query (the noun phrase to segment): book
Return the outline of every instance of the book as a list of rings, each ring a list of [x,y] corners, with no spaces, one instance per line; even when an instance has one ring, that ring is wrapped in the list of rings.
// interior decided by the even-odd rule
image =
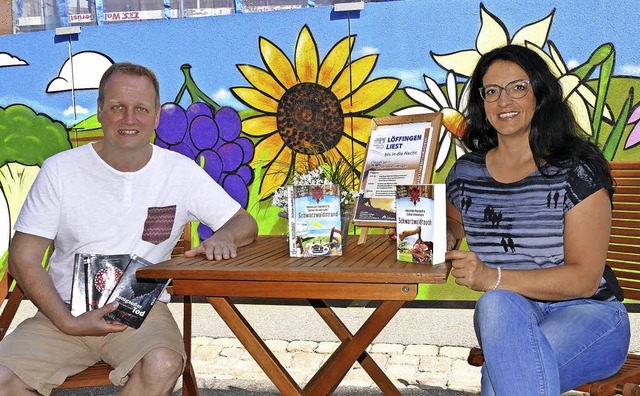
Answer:
[[[441,113],[383,117],[372,118],[372,126],[363,165],[353,221],[357,225],[364,227],[394,227],[396,221],[394,204],[396,196],[396,185],[421,184],[430,184],[436,157],[436,150],[442,116]]]
[[[423,264],[437,264],[444,263],[444,257],[446,250],[446,197],[444,184],[414,184],[410,185],[396,185],[396,203],[397,260]]]
[[[109,295],[119,282],[127,265],[129,264],[131,256],[127,254],[103,255],[105,254],[88,254],[84,260],[85,272],[87,311],[94,310],[104,306]]]
[[[123,273],[119,283],[115,287],[106,301],[107,304],[116,301],[119,303],[118,308],[105,316],[106,319],[110,319],[127,325],[133,328],[139,328],[162,292],[171,279],[161,279],[139,280],[136,277],[136,269],[153,264],[142,258],[136,255],[132,255],[129,263]]]
[[[71,312],[73,316],[78,316],[87,311],[88,307],[86,295],[87,286],[86,277],[86,268],[90,255],[85,253],[76,253],[74,260],[74,265],[70,303]]]
[[[340,196],[339,186],[334,184],[323,184],[321,185],[296,185],[288,187],[289,211],[289,239],[290,257],[337,256],[342,254],[341,233]]]

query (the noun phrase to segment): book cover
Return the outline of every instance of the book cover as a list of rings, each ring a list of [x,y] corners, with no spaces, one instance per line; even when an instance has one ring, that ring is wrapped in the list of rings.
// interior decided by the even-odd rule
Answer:
[[[397,260],[423,264],[438,264],[443,263],[446,250],[446,200],[444,184],[414,184],[412,185],[397,185],[396,190],[396,216],[397,244]]]
[[[308,257],[342,255],[342,249],[340,233],[341,229],[340,198],[339,186],[334,184],[325,184],[323,185],[297,185],[289,187],[289,241],[291,257]]]
[[[125,268],[128,264],[131,257],[127,254],[106,255],[102,254],[89,254],[84,258],[87,309],[88,311],[103,307],[109,295],[118,283],[122,275]]]
[[[127,325],[133,328],[139,328],[162,292],[167,285],[170,279],[161,279],[139,280],[136,277],[136,269],[153,264],[141,257],[133,255],[118,284],[107,299],[106,303],[117,301],[119,304],[118,308],[104,317]]]
[[[430,184],[436,157],[436,148],[440,129],[441,113],[402,116],[378,117],[372,119],[372,127],[360,179],[360,183],[353,221],[357,225],[365,227],[381,227],[390,228],[395,226],[395,209],[396,185]]]
[[[71,315],[78,316],[87,311],[88,307],[86,295],[87,286],[86,277],[86,268],[90,255],[85,253],[76,253],[74,260],[74,265],[70,303]]]

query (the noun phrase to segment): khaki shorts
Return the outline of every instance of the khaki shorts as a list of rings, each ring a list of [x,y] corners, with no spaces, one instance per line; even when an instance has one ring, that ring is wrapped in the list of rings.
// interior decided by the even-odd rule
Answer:
[[[114,368],[108,376],[114,385],[124,385],[132,368],[141,360],[144,355],[155,348],[164,347],[179,353],[186,362],[186,356],[182,335],[173,317],[166,304],[158,302],[152,309],[140,328],[136,330],[131,328],[119,333],[113,333],[106,336],[69,336],[61,332],[40,312],[20,324],[0,342],[0,364],[12,370],[20,379],[43,395],[49,395],[53,389],[63,383],[67,377],[82,371],[102,359]]]

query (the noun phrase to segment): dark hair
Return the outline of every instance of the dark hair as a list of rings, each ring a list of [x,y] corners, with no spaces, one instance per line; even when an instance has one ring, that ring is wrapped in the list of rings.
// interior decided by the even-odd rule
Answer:
[[[128,75],[132,75],[149,78],[154,88],[156,96],[155,101],[157,107],[160,107],[159,88],[159,82],[154,72],[150,69],[144,66],[139,65],[127,62],[113,63],[104,73],[101,78],[98,91],[98,106],[102,107],[104,100],[104,92],[105,86],[108,80],[113,74],[120,73]]]
[[[487,119],[484,108],[484,102],[479,91],[483,84],[483,79],[490,66],[497,61],[511,62],[519,66],[527,73],[536,101],[535,111],[531,123],[529,143],[537,167],[543,175],[545,164],[563,168],[576,166],[579,161],[585,161],[605,170],[609,175],[609,167],[599,148],[585,137],[578,125],[571,109],[563,97],[562,88],[543,58],[531,49],[517,45],[508,45],[490,51],[481,57],[470,79],[468,104],[465,111],[467,129],[462,138],[463,143],[472,151],[487,151],[498,145],[497,132]]]

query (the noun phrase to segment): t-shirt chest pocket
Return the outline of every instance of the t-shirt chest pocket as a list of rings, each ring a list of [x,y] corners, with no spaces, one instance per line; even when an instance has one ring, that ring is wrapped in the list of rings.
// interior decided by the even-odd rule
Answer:
[[[161,207],[152,207],[148,208],[148,213],[144,224],[144,228],[142,236],[142,240],[152,243],[156,245],[162,243],[170,237],[175,219],[176,209],[176,205],[171,206]]]

